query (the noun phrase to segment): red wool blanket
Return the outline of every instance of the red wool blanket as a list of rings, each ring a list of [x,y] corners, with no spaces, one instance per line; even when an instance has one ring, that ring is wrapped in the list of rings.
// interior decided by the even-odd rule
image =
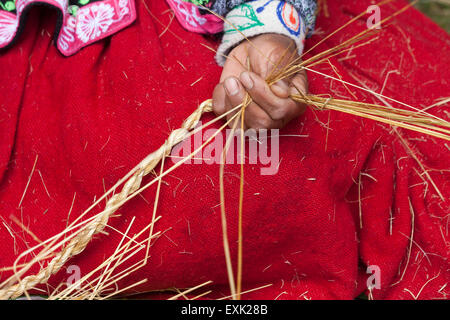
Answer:
[[[352,299],[367,291],[367,279],[374,271],[381,283],[371,291],[374,299],[447,299],[449,291],[449,226],[450,162],[448,142],[405,130],[399,130],[401,138],[388,126],[342,113],[310,109],[281,132],[279,169],[276,175],[260,175],[259,165],[245,165],[243,236],[243,291],[269,284],[266,288],[242,296],[248,299]],[[183,30],[175,20],[166,31],[171,18],[166,1],[147,1],[150,10],[163,24],[156,21],[139,0],[137,5],[137,22],[109,38],[93,44],[68,59],[61,55],[51,41],[57,18],[45,9],[32,9],[21,37],[13,47],[0,54],[0,255],[1,281],[12,274],[7,269],[21,252],[60,232],[149,153],[157,149],[165,140],[200,103],[210,97],[222,70],[214,62],[214,54],[200,44],[215,46],[216,42]],[[209,280],[214,283],[193,295],[212,289],[211,298],[230,295],[223,249],[219,191],[219,165],[185,164],[163,179],[157,214],[162,216],[154,228],[165,233],[151,246],[149,264],[119,283],[122,288],[147,277],[147,282],[138,288],[139,292],[192,287]],[[415,9],[408,9],[381,32],[375,42],[329,60],[343,79],[420,108],[429,106],[450,93],[450,36]],[[130,234],[136,233],[151,221],[156,190],[153,186],[126,204],[109,222],[112,227],[123,232],[135,216]],[[305,42],[308,48],[367,8],[371,1],[328,1],[329,18],[319,14],[316,35]],[[122,235],[107,226],[108,235],[98,234],[82,253],[69,261],[68,265],[78,265],[83,275],[97,266],[114,251]],[[240,165],[227,165],[225,169],[226,204],[231,253],[235,267],[237,252],[237,232]],[[330,94],[337,98],[355,99],[341,83],[309,71],[310,91],[316,94]],[[310,54],[316,54],[336,45],[365,29],[366,21],[364,17],[318,47]],[[69,277],[64,268],[42,288],[50,290]],[[383,103],[369,93],[349,88],[359,101]],[[383,18],[402,8],[406,0],[382,7]],[[449,104],[429,109],[432,114],[449,119]],[[328,63],[314,68],[325,74],[337,76]],[[213,118],[208,114],[203,122]]]

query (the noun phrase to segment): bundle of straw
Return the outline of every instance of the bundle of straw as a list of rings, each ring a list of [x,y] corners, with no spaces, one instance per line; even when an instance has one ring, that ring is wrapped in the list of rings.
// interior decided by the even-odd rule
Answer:
[[[361,117],[373,120],[395,126],[411,130],[446,140],[450,140],[450,123],[440,118],[429,115],[425,113],[410,111],[373,104],[354,101],[329,98],[313,95],[299,95],[292,95],[292,99],[309,105],[315,107],[320,110],[333,110]]]

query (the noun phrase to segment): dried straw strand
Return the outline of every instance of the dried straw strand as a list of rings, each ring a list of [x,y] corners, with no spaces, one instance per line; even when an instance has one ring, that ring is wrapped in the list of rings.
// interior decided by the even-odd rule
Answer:
[[[95,234],[102,232],[108,221],[110,216],[119,208],[118,204],[123,202],[128,196],[138,190],[141,184],[143,177],[152,171],[157,165],[163,157],[167,156],[175,145],[183,141],[189,133],[198,123],[204,112],[208,112],[212,110],[212,105],[211,100],[207,100],[200,105],[184,122],[181,128],[174,131],[169,135],[166,143],[157,150],[148,156],[137,166],[138,168],[125,184],[120,193],[116,194],[109,199],[104,210],[90,222],[74,237],[70,241],[48,264],[46,267],[41,269],[37,274],[28,276],[22,279],[18,283],[4,289],[0,289],[0,299],[4,299],[15,298],[21,295],[26,291],[40,284],[47,282],[51,275],[57,273],[70,258],[82,252]]]

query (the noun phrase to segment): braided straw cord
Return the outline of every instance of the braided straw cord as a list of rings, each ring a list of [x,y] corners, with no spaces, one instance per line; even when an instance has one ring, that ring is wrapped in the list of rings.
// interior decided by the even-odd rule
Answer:
[[[4,300],[21,296],[28,290],[33,289],[36,285],[46,283],[51,276],[59,271],[70,258],[81,253],[96,234],[102,232],[112,214],[124,204],[127,197],[136,191],[140,188],[143,177],[151,172],[165,156],[169,155],[173,147],[184,140],[195,127],[204,113],[212,111],[212,100],[206,100],[184,121],[181,128],[172,131],[165,143],[157,150],[150,154],[138,164],[136,171],[127,181],[124,185],[120,193],[116,194],[109,199],[104,210],[82,228],[80,232],[52,259],[46,267],[41,269],[37,274],[28,276],[6,289],[0,289],[0,300]]]

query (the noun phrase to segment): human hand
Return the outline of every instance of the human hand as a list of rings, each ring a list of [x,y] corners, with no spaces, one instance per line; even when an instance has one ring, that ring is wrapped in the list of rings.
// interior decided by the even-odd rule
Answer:
[[[215,87],[213,95],[213,110],[217,115],[221,115],[243,103],[247,92],[253,101],[245,109],[244,125],[245,129],[280,129],[293,119],[301,115],[306,110],[306,105],[294,101],[290,98],[290,94],[298,94],[298,90],[307,93],[308,84],[305,70],[279,81],[269,87],[265,80],[269,77],[274,69],[279,70],[295,59],[299,58],[294,42],[286,36],[275,34],[262,34],[251,39],[251,43],[244,41],[231,51],[225,64],[219,84]],[[226,116],[230,119],[236,111]],[[249,65],[251,71],[246,70]]]

